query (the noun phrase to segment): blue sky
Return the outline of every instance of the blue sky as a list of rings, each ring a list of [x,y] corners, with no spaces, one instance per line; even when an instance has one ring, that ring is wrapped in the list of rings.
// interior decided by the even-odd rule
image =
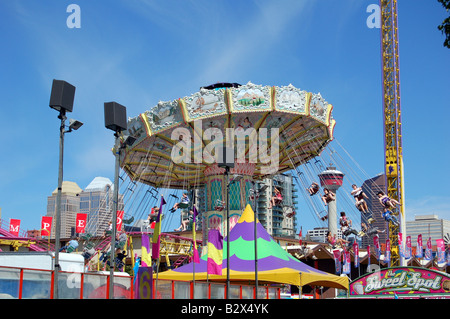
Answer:
[[[319,92],[334,106],[333,115],[337,122],[335,137],[370,177],[384,171],[380,30],[366,27],[367,7],[377,0],[208,1],[172,1],[118,0],[112,1],[56,0],[34,1],[13,0],[0,2],[0,32],[3,44],[0,53],[0,137],[1,141],[0,174],[0,204],[3,220],[22,219],[22,229],[39,228],[41,216],[46,214],[47,197],[57,186],[59,120],[56,112],[48,107],[52,78],[65,80],[77,87],[73,113],[68,115],[85,123],[81,130],[65,135],[64,179],[75,182],[84,189],[95,176],[105,176],[113,180],[114,158],[110,150],[113,144],[113,133],[104,127],[103,102],[116,101],[126,106],[128,116],[134,117],[155,105],[160,100],[167,101],[192,94],[202,86],[217,82],[251,82],[264,85],[293,85],[311,92]],[[436,27],[448,14],[436,0],[399,0],[399,32],[406,203],[407,220],[415,219],[413,215],[435,213],[441,218],[450,219],[450,197],[448,190],[450,154],[448,140],[450,50],[443,47],[444,37]],[[79,5],[81,12],[81,28],[67,28],[67,6],[72,3]],[[316,226],[308,214],[300,214],[298,224],[307,229]]]

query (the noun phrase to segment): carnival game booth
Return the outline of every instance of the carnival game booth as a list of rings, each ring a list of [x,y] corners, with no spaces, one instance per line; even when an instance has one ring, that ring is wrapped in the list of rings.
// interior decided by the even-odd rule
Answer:
[[[301,262],[287,252],[277,243],[272,238],[257,219],[256,223],[257,233],[257,254],[258,284],[262,286],[278,284],[287,284],[301,287],[307,285],[329,287],[348,290],[349,282],[347,277],[341,277],[318,270]],[[231,286],[244,283],[246,284],[255,282],[255,254],[254,229],[255,225],[254,215],[251,205],[247,206],[234,228],[230,232],[230,278]],[[158,295],[158,286],[165,281],[178,281],[191,282],[195,280],[197,287],[197,282],[224,282],[227,278],[227,252],[226,247],[227,237],[223,241],[223,260],[214,256],[215,261],[221,268],[221,275],[208,274],[208,254],[204,254],[199,263],[192,262],[184,266],[158,274],[155,287]],[[212,249],[210,244],[207,249]],[[210,264],[212,258],[210,253]]]
[[[418,267],[392,267],[364,275],[351,282],[349,292],[349,298],[368,299],[424,299],[450,299],[450,275],[439,271]]]

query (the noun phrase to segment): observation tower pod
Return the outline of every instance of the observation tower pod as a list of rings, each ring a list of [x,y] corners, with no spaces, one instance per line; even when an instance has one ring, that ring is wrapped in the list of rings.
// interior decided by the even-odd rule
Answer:
[[[336,195],[336,191],[342,186],[343,182],[344,174],[336,169],[335,167],[330,166],[324,171],[318,175],[321,185],[325,189],[327,189],[334,194],[334,200],[327,200],[328,218],[328,229],[332,235],[337,235],[337,214]]]

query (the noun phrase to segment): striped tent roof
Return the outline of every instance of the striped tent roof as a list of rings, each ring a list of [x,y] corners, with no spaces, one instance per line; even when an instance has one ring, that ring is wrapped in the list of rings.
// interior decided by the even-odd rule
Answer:
[[[300,286],[311,285],[348,289],[349,282],[347,277],[341,277],[318,270],[301,262],[287,252],[277,243],[273,239],[267,232],[261,224],[257,220],[258,281],[288,284]],[[250,205],[247,206],[238,222],[230,232],[230,281],[251,281],[255,279],[255,272],[254,217],[254,213]],[[178,268],[160,273],[158,279],[193,281],[194,263],[190,263]],[[195,280],[207,280],[207,254],[200,259],[200,263],[195,264]],[[214,281],[225,281],[227,272],[227,251],[226,244],[227,238],[224,238],[222,271],[222,275],[209,275],[208,279]]]

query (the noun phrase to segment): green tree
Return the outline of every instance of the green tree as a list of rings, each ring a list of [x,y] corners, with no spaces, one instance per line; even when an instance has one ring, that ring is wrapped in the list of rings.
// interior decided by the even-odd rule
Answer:
[[[450,48],[450,16],[446,18],[445,18],[443,22],[438,27],[439,30],[444,34],[446,38],[443,44],[445,47]],[[438,0],[438,2],[439,2],[443,5],[447,12],[449,12],[450,8],[450,0]]]

